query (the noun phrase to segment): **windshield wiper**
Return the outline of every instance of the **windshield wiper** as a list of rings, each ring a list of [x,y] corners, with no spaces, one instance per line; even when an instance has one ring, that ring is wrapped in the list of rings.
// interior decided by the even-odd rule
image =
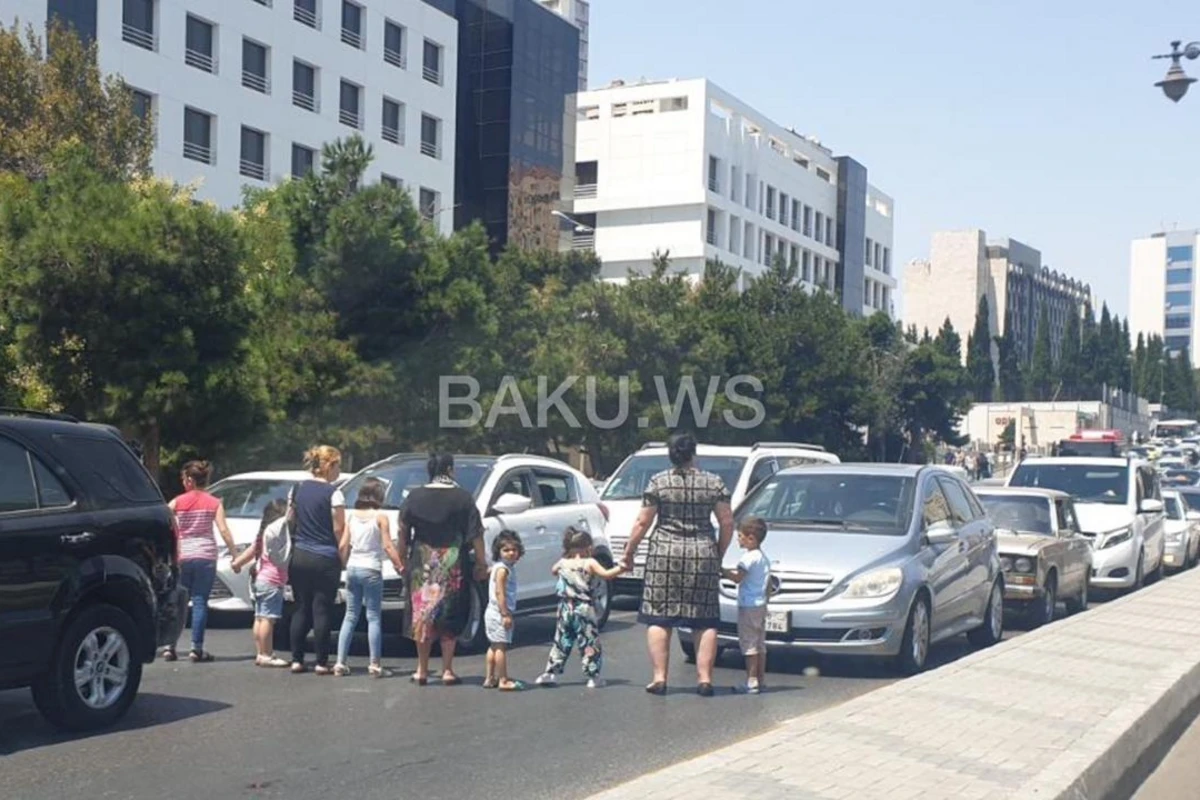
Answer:
[[[861,524],[853,523],[843,520],[834,520],[815,518],[803,518],[801,519],[790,519],[786,520],[787,524],[799,526],[836,528],[844,531],[859,532],[871,532],[870,528]]]

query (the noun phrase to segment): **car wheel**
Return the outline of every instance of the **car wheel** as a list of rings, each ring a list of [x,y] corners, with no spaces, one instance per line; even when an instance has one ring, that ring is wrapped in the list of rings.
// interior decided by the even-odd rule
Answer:
[[[68,624],[55,650],[50,667],[33,685],[33,698],[38,708],[49,722],[59,728],[72,731],[87,731],[112,725],[124,716],[137,694],[142,674],[143,664],[137,655],[144,650],[138,630],[129,615],[115,605],[99,604],[87,607]]]
[[[1160,555],[1157,567],[1148,579],[1147,583],[1156,583],[1163,579],[1165,572],[1165,553]]]
[[[685,640],[680,636],[680,647],[683,653],[686,663],[691,664],[696,663],[696,652],[694,643],[690,640]]]
[[[1145,585],[1144,562],[1144,555],[1139,557],[1136,569],[1134,582],[1128,591],[1132,592],[1141,589]]]
[[[1057,603],[1057,576],[1052,572],[1047,577],[1042,597],[1032,610],[1031,623],[1033,627],[1039,627],[1053,621]]]
[[[466,652],[477,652],[484,649],[487,645],[486,630],[483,619],[486,608],[485,594],[486,590],[484,583],[472,582],[469,591],[470,595],[468,617],[464,628],[458,639],[458,648]]]
[[[993,583],[987,606],[984,613],[984,622],[978,627],[968,632],[968,638],[971,644],[979,648],[984,648],[993,645],[1001,639],[1003,634],[1003,587],[1001,579]]]
[[[596,612],[598,630],[603,630],[609,618],[611,611],[611,602],[613,595],[611,581],[600,579],[595,582],[593,598],[593,606]],[[610,568],[614,565],[611,556],[606,552],[597,554],[597,560],[606,568]]]
[[[1090,579],[1085,576],[1082,589],[1077,597],[1064,601],[1069,614],[1075,614],[1087,610],[1090,584]]]
[[[895,660],[895,667],[898,672],[907,675],[914,675],[923,671],[927,662],[931,636],[930,613],[928,600],[922,594],[914,601],[909,614],[901,644],[901,649]]]

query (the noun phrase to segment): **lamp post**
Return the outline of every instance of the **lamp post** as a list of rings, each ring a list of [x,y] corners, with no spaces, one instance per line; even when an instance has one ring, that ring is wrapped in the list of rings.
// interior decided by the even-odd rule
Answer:
[[[595,233],[595,229],[578,221],[574,218],[561,211],[556,209],[551,211],[551,215],[565,221],[574,226],[574,233]]]
[[[1181,65],[1181,59],[1195,60],[1200,57],[1200,42],[1191,42],[1181,48],[1182,40],[1171,41],[1172,53],[1155,55],[1151,59],[1171,59],[1172,63],[1163,80],[1155,83],[1163,92],[1168,99],[1177,103],[1185,96],[1191,84],[1198,79],[1187,76]]]

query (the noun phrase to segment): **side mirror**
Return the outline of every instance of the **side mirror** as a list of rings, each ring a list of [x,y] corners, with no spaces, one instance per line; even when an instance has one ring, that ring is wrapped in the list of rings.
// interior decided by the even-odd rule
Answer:
[[[926,529],[925,534],[926,539],[930,545],[938,545],[947,544],[957,539],[957,531],[946,522],[939,522]]]
[[[501,495],[492,506],[487,516],[520,514],[528,510],[532,507],[532,499],[525,496],[513,493],[507,493]]]
[[[1139,510],[1142,513],[1158,513],[1164,511],[1164,505],[1162,501],[1152,498],[1146,498],[1141,503]]]

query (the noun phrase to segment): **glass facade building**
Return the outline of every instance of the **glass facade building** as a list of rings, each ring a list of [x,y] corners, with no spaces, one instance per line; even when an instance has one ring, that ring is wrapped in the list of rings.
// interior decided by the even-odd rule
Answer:
[[[843,156],[836,159],[838,166],[837,201],[837,223],[836,246],[841,255],[841,262],[837,271],[837,286],[843,308],[860,314],[865,302],[864,292],[866,225],[866,203],[868,180],[866,167],[851,157]]]
[[[97,0],[47,0],[47,21],[58,20],[73,28],[84,42],[90,44],[96,40],[97,34]]]

